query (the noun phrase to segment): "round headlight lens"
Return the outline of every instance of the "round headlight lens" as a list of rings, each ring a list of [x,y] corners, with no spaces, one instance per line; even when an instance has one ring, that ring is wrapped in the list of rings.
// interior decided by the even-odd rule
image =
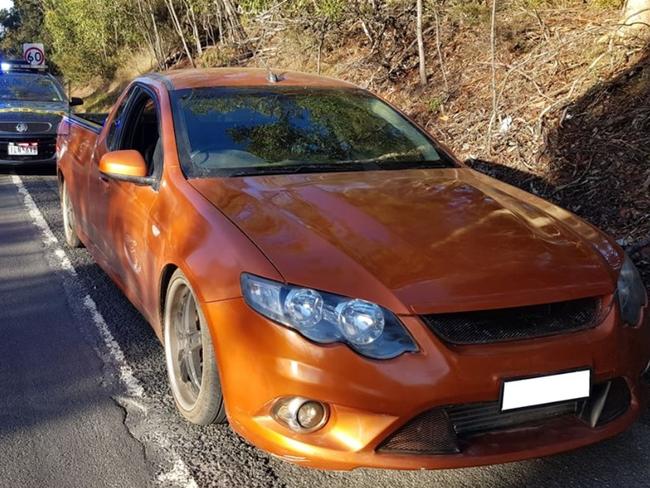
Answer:
[[[285,300],[285,305],[286,313],[297,326],[304,327],[312,327],[321,321],[323,317],[323,297],[317,292],[310,289],[299,289],[292,289],[288,294]]]
[[[344,337],[351,343],[357,345],[366,345],[370,344],[379,338],[383,333],[385,324],[385,320],[383,312],[379,306],[370,302],[358,299],[340,303],[336,308],[338,319],[339,328]]]

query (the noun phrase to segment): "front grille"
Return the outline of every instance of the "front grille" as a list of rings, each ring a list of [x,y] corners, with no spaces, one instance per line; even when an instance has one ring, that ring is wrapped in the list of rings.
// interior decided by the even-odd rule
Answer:
[[[52,128],[52,124],[48,122],[22,122],[18,121],[16,122],[0,122],[0,131],[14,133],[19,134],[42,133],[50,131]]]
[[[454,344],[479,344],[528,339],[584,330],[596,326],[599,315],[600,300],[595,297],[547,304],[503,309],[453,313],[425,315],[421,318],[433,332],[445,341]]]
[[[482,433],[504,429],[564,415],[575,415],[578,410],[578,401],[571,401],[555,404],[535,407],[519,410],[501,412],[499,402],[494,402],[460,405],[449,407],[447,411],[455,433],[460,437],[466,437]]]
[[[56,151],[56,139],[53,135],[49,137],[33,137],[10,139],[4,139],[0,138],[0,160],[19,161],[31,161],[44,160],[54,158]],[[8,146],[9,142],[16,143],[38,142],[38,155],[34,156],[17,156],[8,154]]]

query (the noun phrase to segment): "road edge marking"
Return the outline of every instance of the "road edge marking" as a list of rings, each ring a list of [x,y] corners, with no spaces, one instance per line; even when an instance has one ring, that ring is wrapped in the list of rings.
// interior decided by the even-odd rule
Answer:
[[[132,369],[129,365],[121,348],[115,339],[98,309],[95,302],[87,291],[85,285],[78,280],[78,284],[84,293],[83,307],[89,313],[96,328],[110,357],[118,371],[120,380],[126,390],[128,396],[140,399],[146,398],[143,386],[135,376]],[[58,267],[62,271],[68,273],[72,278],[79,280],[76,270],[36,204],[18,174],[11,174],[11,181],[17,187],[18,193],[22,196],[24,205],[32,221],[41,232],[46,251],[50,253],[49,265]],[[171,471],[159,473],[157,477],[158,482],[165,483],[172,483],[185,488],[199,488],[184,461],[173,451],[168,451],[171,457],[168,461],[172,466]],[[104,358],[99,357],[104,362]]]

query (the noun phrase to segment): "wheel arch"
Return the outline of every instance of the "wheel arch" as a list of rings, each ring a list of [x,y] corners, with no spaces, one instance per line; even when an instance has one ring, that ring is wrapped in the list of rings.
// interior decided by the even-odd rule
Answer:
[[[174,263],[167,263],[161,270],[159,282],[159,296],[158,317],[161,333],[160,339],[164,342],[164,335],[162,332],[164,325],[164,315],[166,302],[167,291],[171,278],[176,270],[180,267]]]
[[[59,168],[57,164],[56,175],[57,173],[57,180],[59,191],[60,192],[62,187],[65,180],[65,178],[63,172],[60,167]]]

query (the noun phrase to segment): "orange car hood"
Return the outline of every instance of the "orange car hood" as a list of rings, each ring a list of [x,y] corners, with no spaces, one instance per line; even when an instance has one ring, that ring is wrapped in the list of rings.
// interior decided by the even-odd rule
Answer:
[[[490,181],[467,169],[414,170],[283,175],[189,180],[190,184],[238,226],[266,255],[288,282],[378,302],[400,313],[426,313],[514,306],[612,293],[614,286],[610,267],[588,241],[529,201],[517,199],[491,185]]]

